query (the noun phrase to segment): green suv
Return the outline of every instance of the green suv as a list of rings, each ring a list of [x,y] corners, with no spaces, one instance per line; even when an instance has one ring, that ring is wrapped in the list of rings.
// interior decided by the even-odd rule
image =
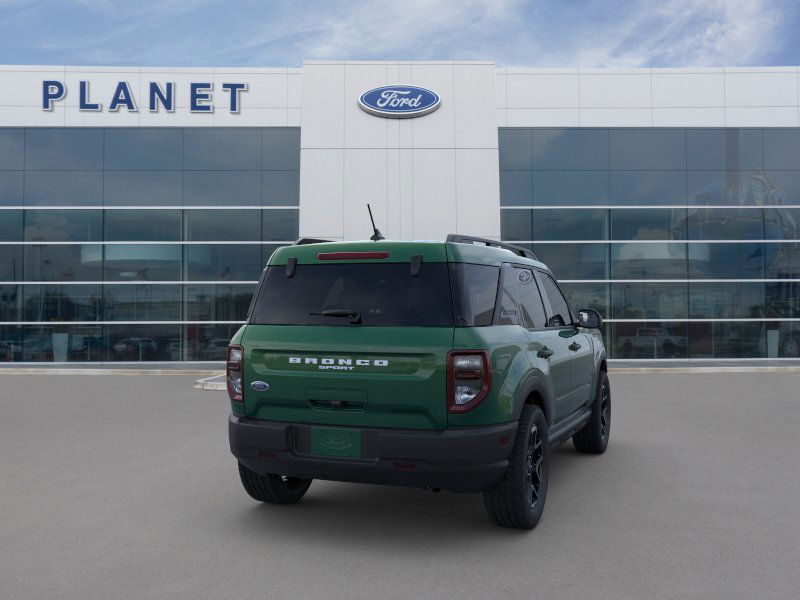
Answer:
[[[445,242],[328,242],[304,239],[275,251],[262,275],[245,321],[228,348],[227,379],[232,411],[229,420],[230,443],[245,490],[258,501],[286,504],[300,500],[313,479],[402,485],[457,492],[482,492],[489,517],[501,527],[533,528],[541,516],[547,494],[550,452],[571,437],[578,452],[604,453],[610,432],[610,392],[599,313],[590,309],[573,312],[550,271],[527,249],[480,238],[450,235]]]

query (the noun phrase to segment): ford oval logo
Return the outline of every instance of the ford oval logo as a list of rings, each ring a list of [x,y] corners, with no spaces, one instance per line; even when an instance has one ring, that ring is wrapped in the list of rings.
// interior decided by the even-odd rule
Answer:
[[[440,106],[440,97],[434,92],[425,88],[408,85],[390,85],[375,88],[363,93],[360,97],[358,103],[364,111],[377,116],[393,118],[407,118],[421,116],[432,112]]]
[[[251,384],[251,389],[255,390],[256,391],[265,391],[269,389],[269,384],[265,382],[261,381],[253,381]]]

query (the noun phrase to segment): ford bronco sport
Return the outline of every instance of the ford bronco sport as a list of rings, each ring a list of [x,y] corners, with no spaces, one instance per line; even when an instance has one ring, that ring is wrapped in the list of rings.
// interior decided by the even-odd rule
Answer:
[[[489,517],[500,526],[532,529],[541,516],[547,494],[550,452],[571,437],[578,453],[604,453],[610,432],[610,390],[599,313],[590,309],[573,312],[552,274],[528,249],[484,239],[450,234],[445,242],[364,241],[319,243],[308,239],[275,251],[262,275],[245,324],[233,337],[227,353],[227,381],[232,410],[229,420],[230,443],[245,490],[257,501],[287,504],[300,500],[314,479],[390,484],[464,492],[482,492]]]

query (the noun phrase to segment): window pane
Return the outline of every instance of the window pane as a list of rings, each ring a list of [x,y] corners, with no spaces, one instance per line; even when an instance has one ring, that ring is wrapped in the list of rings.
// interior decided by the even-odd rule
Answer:
[[[181,285],[156,285],[139,284],[135,285],[104,285],[104,320],[115,320],[119,321],[136,320],[152,321],[157,320],[181,320]]]
[[[24,334],[22,360],[33,362],[98,362],[104,360],[102,327],[95,325],[64,325],[54,326],[24,326]]]
[[[262,150],[263,154],[261,168],[265,170],[300,170],[300,128],[279,127],[281,128],[264,128],[261,133],[262,137]]]
[[[98,241],[102,239],[102,211],[98,210],[27,210],[25,216],[24,240],[29,241]]]
[[[104,176],[104,205],[109,206],[180,206],[182,202],[182,173],[178,171],[105,171]]]
[[[605,129],[534,129],[533,134],[533,170],[607,170],[609,166],[609,132]]]
[[[178,170],[182,168],[182,150],[183,130],[179,128],[160,127],[156,128],[121,128],[111,127],[105,129],[105,168],[111,170]]]
[[[25,130],[22,128],[0,128],[0,170],[15,170],[24,168],[24,136]]]
[[[775,203],[781,195],[775,191],[774,186],[766,181],[762,171],[688,171],[687,175],[689,203],[701,205],[758,205]]]
[[[499,296],[499,314],[495,317],[497,325],[516,325],[520,324],[520,318],[517,300],[516,275],[513,268],[505,268],[501,270]]]
[[[23,211],[19,210],[2,210],[0,213],[0,241],[22,241],[23,237]],[[2,248],[0,248],[0,252],[3,252]]]
[[[178,241],[181,237],[181,210],[148,210],[105,210],[105,240],[110,241]]]
[[[611,171],[611,203],[617,205],[631,205],[684,204],[686,200],[686,173],[682,171]]]
[[[205,205],[226,206],[250,205],[259,206],[261,202],[261,173],[257,171],[183,171],[183,206]]]
[[[610,162],[612,170],[682,170],[686,168],[686,162],[685,133],[683,129],[657,129],[644,128],[640,129],[611,129],[609,142],[610,146]]]
[[[776,171],[774,170],[765,172],[765,186],[768,191],[766,197],[765,204],[790,204],[795,205],[800,204],[800,171]]]
[[[546,318],[544,306],[536,280],[530,269],[516,269],[519,308],[521,312],[521,321],[524,327],[531,328],[543,328],[546,324]]]
[[[501,210],[501,238],[506,241],[523,241],[532,240],[533,235],[532,226],[532,210],[516,209],[514,210]]]
[[[24,246],[3,246],[0,252],[0,281],[18,281],[23,280],[23,252]]]
[[[792,358],[800,358],[800,323],[796,322],[791,322],[787,323],[780,323],[777,327],[768,324],[766,332],[767,350],[769,357]]]
[[[687,323],[650,321],[635,323],[613,323],[611,336],[612,342],[612,356],[616,359],[663,359],[686,358],[688,354],[688,332]]]
[[[712,243],[710,244],[688,244],[689,250],[689,277],[699,279],[713,279],[717,278],[730,279],[750,278],[757,279],[764,278],[764,245],[759,243],[740,244],[734,243]]]
[[[24,326],[7,326],[0,326],[0,362],[21,361],[23,358]]]
[[[764,221],[764,239],[800,239],[800,209],[776,208],[762,209]]]
[[[192,324],[184,327],[185,350],[186,354],[185,360],[194,361],[225,361],[227,356],[227,348],[229,341],[241,325],[225,324]]]
[[[781,129],[765,128],[763,132],[764,160],[766,169],[796,170],[800,170],[800,129],[796,128],[786,129]]]
[[[763,283],[701,283],[689,282],[689,316],[694,319],[701,318],[759,318],[764,316],[765,289]]]
[[[191,245],[185,247],[186,257],[186,279],[190,281],[210,281],[221,280],[254,281],[258,279],[263,267],[261,259],[261,248],[258,244],[237,245]]]
[[[556,276],[565,279],[607,279],[609,275],[608,255],[609,249],[608,244],[546,244],[538,243],[531,246],[540,260],[545,263]]]
[[[23,295],[22,290],[24,286],[6,285],[0,286],[0,321],[16,321],[21,320],[22,311]],[[4,358],[9,350],[7,346],[3,346],[4,339],[0,335],[0,362],[4,362]]]
[[[765,244],[764,249],[766,260],[766,278],[775,279],[800,279],[800,244],[794,243],[778,243],[776,244]]]
[[[569,210],[545,209],[532,211],[532,235],[531,240],[540,241],[579,240],[583,241],[608,239],[608,209],[585,209]]]
[[[113,361],[169,361],[180,360],[181,334],[181,325],[114,325],[106,327],[107,338],[107,347],[106,360]]]
[[[271,210],[264,210],[262,220],[262,240],[267,241],[293,241],[298,238],[299,218],[299,211],[295,209],[275,209]]]
[[[188,127],[183,129],[184,141],[184,153],[183,168],[190,170],[261,170],[261,133],[259,129],[253,128],[194,128]]]
[[[499,175],[500,195],[501,205],[508,206],[529,206],[533,204],[533,192],[532,173],[528,171],[501,171]]]
[[[31,245],[25,246],[25,279],[33,281],[102,281],[102,246],[95,244],[74,244],[72,245]]]
[[[532,167],[532,133],[531,129],[508,129],[500,128],[498,134],[499,160],[500,170],[530,170]]]
[[[613,279],[683,279],[687,278],[686,244],[664,243],[657,243],[627,243],[611,244],[611,270]]]
[[[24,171],[0,171],[0,206],[22,206],[24,202],[23,185]]]
[[[570,305],[578,309],[590,308],[598,311],[602,316],[606,317],[610,316],[608,296],[609,283],[562,283],[561,288],[565,295]]]
[[[126,244],[105,245],[104,252],[104,275],[106,280],[141,280],[164,281],[179,281],[181,266],[181,245],[173,245],[147,244],[142,245]]]
[[[186,285],[186,299],[185,320],[198,321],[218,320],[223,321],[242,321],[246,319],[248,307],[255,289],[255,284],[237,285]]]
[[[686,238],[686,209],[616,209],[611,211],[611,238],[617,240],[669,240]]]
[[[759,170],[763,168],[762,145],[762,133],[760,129],[742,129],[731,128],[727,129],[686,129],[687,145],[687,168],[691,170]]]
[[[103,175],[102,171],[25,171],[25,180],[24,203],[28,205],[52,205],[99,206],[102,202],[102,193]]]
[[[26,128],[25,153],[25,168],[31,170],[103,170],[103,129],[82,127],[68,128],[34,128]]]
[[[497,291],[499,275],[499,268],[495,266],[458,263],[450,263],[450,278],[457,326],[486,326],[492,323]]]
[[[612,308],[611,317],[617,319],[684,319],[688,317],[687,302],[688,291],[686,283],[651,283],[632,282],[628,283],[612,283]]]
[[[740,322],[701,322],[689,324],[690,344],[690,357],[695,358],[761,358],[766,356],[766,342],[765,338],[766,324],[761,322],[744,323]]]
[[[551,312],[551,326],[562,326],[572,323],[572,319],[568,305],[566,300],[558,288],[554,280],[547,274],[540,273],[544,293],[549,300]]]
[[[262,206],[290,206],[299,204],[299,171],[264,171],[262,174]]]
[[[23,313],[25,321],[96,321],[102,319],[100,286],[96,285],[22,285],[24,298]]]
[[[535,171],[533,175],[533,198],[534,204],[539,206],[552,205],[608,205],[610,201],[609,196],[609,171]]]
[[[185,210],[185,222],[184,239],[191,241],[261,241],[261,211],[257,209],[249,210],[193,210]]]
[[[775,282],[775,283],[765,283],[766,309],[766,316],[772,318],[780,317],[795,318],[800,318],[800,282]]]
[[[757,208],[735,208],[715,209],[688,209],[688,235],[691,240],[721,240],[725,239],[738,240],[744,240],[763,239],[764,232],[763,211]]]

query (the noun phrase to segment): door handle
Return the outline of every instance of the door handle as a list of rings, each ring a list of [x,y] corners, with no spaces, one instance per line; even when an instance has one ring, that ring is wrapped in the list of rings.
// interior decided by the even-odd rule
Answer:
[[[541,358],[548,358],[554,354],[554,351],[545,346],[546,347],[542,347],[542,349],[537,352],[537,356]]]
[[[569,350],[574,351],[580,350],[581,346],[579,343],[575,342],[573,342],[568,346]]]

